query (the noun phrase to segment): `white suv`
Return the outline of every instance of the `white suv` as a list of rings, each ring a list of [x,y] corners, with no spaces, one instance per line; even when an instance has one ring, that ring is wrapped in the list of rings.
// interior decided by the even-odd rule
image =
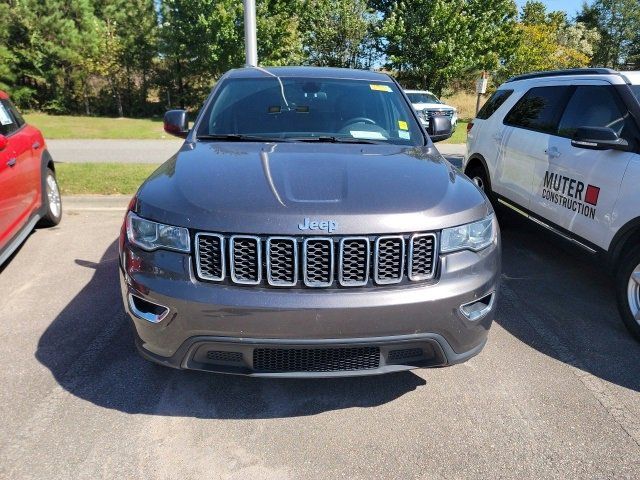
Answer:
[[[416,111],[421,122],[428,130],[431,118],[438,116],[442,116],[451,119],[452,131],[456,130],[458,116],[456,108],[441,101],[436,95],[429,91],[425,90],[404,90],[412,105]]]
[[[618,304],[622,318],[631,332],[640,340],[640,72],[618,72],[607,69],[575,69],[528,74],[515,77],[501,85],[480,111],[468,129],[467,156],[464,162],[464,171],[494,202],[508,207],[592,253],[602,255],[614,271]]]

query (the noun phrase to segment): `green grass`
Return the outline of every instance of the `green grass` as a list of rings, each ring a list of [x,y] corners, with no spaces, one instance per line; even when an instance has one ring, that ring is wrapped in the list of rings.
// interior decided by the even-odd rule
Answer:
[[[104,163],[64,163],[56,165],[56,172],[62,195],[99,194],[134,194],[140,185],[158,166],[153,164],[126,164]]]
[[[143,119],[98,117],[53,115],[42,113],[31,113],[23,115],[27,121],[41,130],[46,139],[161,139],[174,138],[164,133],[161,119]]]
[[[26,120],[33,125],[41,129],[46,139],[172,139],[176,138],[164,133],[161,119],[142,119],[75,116],[59,116],[40,113],[31,113],[25,115]],[[466,143],[466,131],[467,121],[458,121],[457,128],[452,137],[444,143]]]
[[[462,144],[466,143],[467,135],[466,136],[467,126],[468,122],[459,120],[455,131],[451,137],[442,143],[457,144]]]

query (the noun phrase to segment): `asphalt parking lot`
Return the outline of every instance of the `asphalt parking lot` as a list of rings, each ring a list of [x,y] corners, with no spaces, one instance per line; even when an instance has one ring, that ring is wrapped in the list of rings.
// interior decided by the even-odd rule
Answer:
[[[512,220],[503,226],[504,259],[502,293],[487,347],[482,354],[464,365],[377,377],[325,380],[287,380],[257,379],[176,371],[149,364],[136,354],[128,321],[122,309],[118,285],[116,240],[127,200],[123,198],[65,198],[65,217],[58,228],[37,230],[0,271],[0,346],[4,367],[0,373],[0,478],[159,478],[301,479],[322,478],[637,478],[640,466],[640,345],[627,334],[618,316],[612,290],[602,268],[578,252],[526,224]]]

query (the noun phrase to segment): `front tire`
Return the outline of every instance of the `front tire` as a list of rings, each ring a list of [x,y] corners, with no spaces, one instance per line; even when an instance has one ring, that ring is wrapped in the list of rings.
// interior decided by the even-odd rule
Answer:
[[[488,175],[484,168],[481,166],[476,164],[470,168],[465,172],[468,177],[473,181],[476,186],[482,190],[487,196],[493,202]]]
[[[44,227],[51,227],[59,224],[62,217],[62,205],[59,187],[54,172],[49,168],[46,169],[42,195],[44,215],[39,222],[37,226]]]
[[[618,307],[623,321],[628,330],[640,341],[640,245],[632,249],[630,253],[622,258],[617,269],[615,284]]]

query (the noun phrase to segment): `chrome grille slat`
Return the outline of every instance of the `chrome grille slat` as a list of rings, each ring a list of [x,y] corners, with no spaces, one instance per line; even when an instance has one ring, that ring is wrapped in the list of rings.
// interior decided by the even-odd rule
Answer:
[[[291,237],[268,237],[266,245],[267,279],[268,283],[274,286],[295,286],[298,281],[298,247],[296,239]]]
[[[435,275],[435,253],[437,250],[437,239],[434,234],[429,233],[425,234],[414,234],[410,239],[408,261],[408,278],[413,281],[418,281],[430,279]]]
[[[223,280],[225,276],[225,240],[224,236],[218,234],[198,233],[195,237],[196,258],[198,259],[196,265],[197,273],[199,277],[206,280],[219,281]]]
[[[230,238],[230,258],[231,278],[233,282],[241,284],[252,285],[256,285],[260,283],[262,279],[262,269],[261,242],[259,237],[242,235],[235,235]]]
[[[309,237],[237,235],[199,232],[194,237],[194,260],[197,277],[205,281],[226,282],[243,285],[256,285],[291,288],[302,287],[322,288],[359,287],[427,281],[435,278],[439,259],[438,251],[438,235],[434,233],[425,233],[373,236],[361,236]]]
[[[343,286],[362,286],[367,284],[369,280],[370,260],[370,240],[366,237],[346,237],[340,240],[339,269],[338,281]]]
[[[405,245],[404,237],[399,236],[384,236],[376,238],[374,261],[374,280],[379,284],[392,284],[401,282],[403,277],[404,269]]]
[[[303,276],[305,285],[309,287],[327,287],[333,284],[334,270],[334,247],[332,238],[320,237],[306,238],[303,243]]]

